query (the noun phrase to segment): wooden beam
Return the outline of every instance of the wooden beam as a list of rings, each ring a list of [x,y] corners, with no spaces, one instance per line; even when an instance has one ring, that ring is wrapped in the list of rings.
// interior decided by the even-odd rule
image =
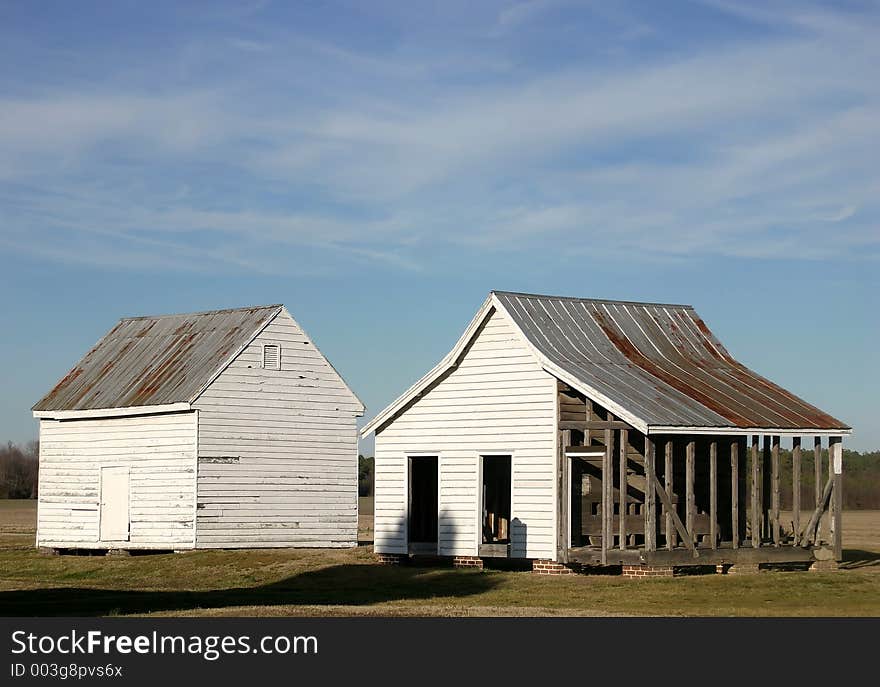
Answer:
[[[626,547],[627,484],[627,465],[628,431],[623,428],[620,432],[619,467],[619,547],[622,551]]]
[[[792,442],[792,503],[793,519],[794,541],[797,541],[800,532],[801,486],[801,437],[793,437]]]
[[[696,542],[695,528],[694,530],[696,512],[694,483],[695,479],[695,440],[689,440],[686,447],[686,528],[691,542]]]
[[[814,467],[815,483],[814,487],[815,491],[814,507],[819,504],[822,493],[822,448],[821,446],[822,440],[821,436],[814,436]]]
[[[819,535],[818,530],[820,520],[832,491],[833,485],[833,480],[829,479],[826,483],[818,501],[815,509],[802,535],[799,545],[803,547],[808,545],[811,538],[818,544]]]
[[[614,432],[610,428],[605,430],[605,453],[603,457],[602,472],[602,565],[607,564],[607,554],[612,545],[611,539],[612,535],[613,509],[613,477],[612,464],[614,452]]]
[[[771,503],[772,493],[771,454],[771,435],[764,435],[763,442],[761,484],[762,506],[762,541],[771,539],[772,535],[771,516],[772,507]]]
[[[693,552],[695,558],[700,554],[697,552],[693,542],[689,539],[687,530],[677,514],[671,507],[672,505],[659,481],[653,473],[652,475],[653,479],[649,478],[648,482],[653,482],[656,492],[664,504],[672,515],[675,528],[677,529],[685,546]]]
[[[780,523],[780,486],[779,461],[780,437],[777,435],[772,438],[771,452],[772,468],[772,474],[771,478],[772,486],[771,516],[772,534],[774,546],[779,547],[781,542]]]
[[[739,473],[738,475],[739,461],[738,451],[739,445],[739,439],[733,438],[730,444],[731,480],[731,504],[732,526],[732,547],[736,550],[739,546]]]
[[[645,538],[644,545],[646,551],[651,552],[656,551],[656,510],[654,490],[651,486],[656,481],[655,466],[655,446],[653,440],[647,436],[645,438],[645,471],[646,479],[644,523],[644,534]]]
[[[758,435],[753,435],[752,438],[750,462],[751,480],[751,538],[753,548],[759,548],[761,541],[760,493],[759,479],[760,481],[759,458],[759,439]]]
[[[604,420],[567,420],[559,422],[559,429],[568,430],[575,430],[587,432],[591,430],[627,430],[632,429],[631,425],[621,421],[615,420],[610,421]]]
[[[831,540],[834,556],[837,561],[842,561],[842,507],[843,503],[842,480],[843,463],[842,456],[842,437],[837,436],[829,438],[829,462],[832,466],[832,488],[830,514]]]
[[[568,554],[570,547],[570,537],[569,530],[570,526],[569,469],[570,461],[565,454],[565,449],[571,441],[571,430],[558,431],[559,446],[558,483],[559,496],[558,501],[558,526],[557,531],[559,560],[564,563],[568,563]]]
[[[665,451],[664,474],[665,489],[668,500],[671,504],[674,493],[673,488],[673,450],[674,448],[673,441],[670,437],[665,443]],[[664,504],[663,511],[665,518],[666,546],[667,550],[672,550],[677,545],[676,534],[673,523],[672,514]]]
[[[718,540],[717,493],[717,469],[718,447],[717,439],[710,442],[709,453],[710,489],[710,545],[712,549],[716,549]]]

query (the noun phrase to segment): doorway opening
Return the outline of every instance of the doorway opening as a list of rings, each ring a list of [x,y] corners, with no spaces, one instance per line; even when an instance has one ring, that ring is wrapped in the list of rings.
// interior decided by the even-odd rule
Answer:
[[[489,556],[494,555],[509,556],[511,509],[511,455],[493,455],[482,457],[482,514],[481,523],[482,537],[480,554]]]
[[[438,456],[410,456],[409,461],[409,497],[408,520],[408,547],[411,553],[437,553],[438,535]]]

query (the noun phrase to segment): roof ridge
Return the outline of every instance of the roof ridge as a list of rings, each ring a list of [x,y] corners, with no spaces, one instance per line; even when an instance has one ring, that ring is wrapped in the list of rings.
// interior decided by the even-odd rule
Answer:
[[[226,313],[259,310],[270,310],[284,307],[283,304],[274,304],[270,305],[262,305],[210,310],[181,313],[173,313],[158,315],[150,315],[125,317],[120,318],[120,321],[128,321],[154,319],[162,319],[166,318],[195,316]]]
[[[620,300],[612,299],[588,298],[569,296],[563,296],[510,291],[492,290],[491,293],[498,295],[504,295],[561,300],[596,303],[636,305],[682,308],[694,310],[694,306],[689,304],[681,304],[641,301]]]

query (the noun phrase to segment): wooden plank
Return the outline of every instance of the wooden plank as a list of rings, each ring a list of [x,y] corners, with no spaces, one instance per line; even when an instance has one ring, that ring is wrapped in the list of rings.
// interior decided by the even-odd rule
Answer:
[[[570,541],[569,528],[570,528],[569,467],[570,461],[565,454],[566,447],[571,443],[571,430],[558,431],[558,437],[560,452],[558,459],[558,488],[559,492],[558,505],[558,522],[557,535],[559,559],[564,563],[568,563],[568,553]]]
[[[587,421],[571,420],[559,421],[559,428],[562,429],[582,431],[599,430],[625,430],[634,429],[627,423],[615,420],[613,421],[597,420]]]
[[[771,451],[772,469],[772,478],[771,476],[772,488],[771,517],[773,543],[776,547],[780,546],[780,496],[779,454],[780,444],[780,437],[776,434],[772,439]]]
[[[814,507],[819,504],[822,493],[822,445],[821,447],[822,440],[821,436],[814,436],[814,458],[815,492]]]
[[[713,440],[710,444],[709,466],[710,472],[710,545],[713,550],[717,547],[718,531],[717,506],[717,463],[718,445],[717,440]]]
[[[686,446],[686,528],[691,542],[697,541],[694,526],[696,512],[694,480],[695,482],[695,440],[689,440]]]
[[[771,439],[770,435],[764,435],[761,464],[761,516],[762,520],[761,535],[762,541],[770,540],[772,536],[771,519],[771,502],[772,486],[771,463]]]
[[[753,548],[759,547],[761,542],[760,492],[759,479],[760,481],[759,456],[759,439],[758,435],[753,435],[752,439],[750,461],[751,483],[751,515],[750,519],[752,544]]]
[[[835,560],[842,561],[842,503],[843,499],[842,484],[842,472],[843,468],[842,453],[842,437],[837,436],[829,438],[829,462],[832,466],[832,470],[831,519],[831,541]]]
[[[730,444],[731,478],[731,505],[732,527],[732,547],[736,550],[739,546],[739,458],[738,454],[739,440],[735,437]]]
[[[619,548],[622,550],[626,548],[626,520],[627,482],[627,461],[628,431],[623,428],[620,432],[619,467],[619,512],[621,517],[619,517]]]
[[[794,540],[797,541],[800,532],[801,486],[801,437],[793,437],[792,442],[792,501]]]
[[[664,550],[642,553],[643,563],[649,565],[705,565],[728,564],[791,563],[806,563],[814,560],[813,552],[808,549],[790,546],[784,546],[779,548],[771,547],[762,547],[756,550],[750,547],[732,548],[726,543],[715,550],[703,549],[699,551],[699,557],[695,559],[692,553],[680,548],[671,552]]]
[[[652,438],[645,436],[645,472],[646,480],[645,501],[644,518],[645,516],[644,531],[645,540],[644,547],[646,551],[652,552],[656,550],[656,508],[654,490],[651,486],[656,481],[655,466],[655,445]]]
[[[673,523],[679,534],[685,546],[692,551],[695,557],[699,555],[693,543],[688,536],[688,532],[678,515],[672,508],[672,503],[668,498],[663,487],[653,472],[650,476],[646,475],[649,482],[653,482],[655,489],[661,500],[672,515]],[[652,490],[648,489],[649,493]]]
[[[672,502],[673,494],[674,481],[673,470],[673,441],[670,437],[665,443],[665,452],[664,475],[665,489],[669,502]],[[667,550],[672,550],[677,544],[675,529],[673,525],[672,515],[664,505],[663,511],[665,518],[666,546]]]
[[[602,565],[607,564],[607,554],[612,545],[611,540],[613,501],[612,482],[613,479],[612,466],[614,447],[614,434],[612,429],[606,429],[604,434],[605,446],[602,467]]]

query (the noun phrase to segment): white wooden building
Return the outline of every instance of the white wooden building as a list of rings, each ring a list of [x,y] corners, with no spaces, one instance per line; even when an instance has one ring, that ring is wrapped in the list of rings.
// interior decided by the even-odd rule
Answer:
[[[362,429],[362,436],[375,431],[375,551],[390,562],[416,554],[451,556],[460,565],[482,565],[482,559],[500,557],[538,560],[541,569],[558,572],[572,563],[648,566],[664,570],[678,564],[712,565],[810,560],[821,544],[817,518],[831,510],[830,546],[839,558],[840,440],[851,428],[735,361],[690,306],[610,301],[492,291],[449,355]],[[799,504],[801,435],[814,436],[816,456],[816,520],[796,514],[791,532],[779,516],[779,453],[781,437],[792,442]],[[826,480],[821,443],[823,436],[832,455]],[[747,493],[746,472],[751,471],[751,499]]]
[[[40,425],[40,450],[37,546],[64,549],[163,549],[262,547],[349,547],[357,544],[358,472],[356,417],[363,414],[364,406],[283,305],[275,305],[177,315],[125,318],[106,334],[32,410]]]

